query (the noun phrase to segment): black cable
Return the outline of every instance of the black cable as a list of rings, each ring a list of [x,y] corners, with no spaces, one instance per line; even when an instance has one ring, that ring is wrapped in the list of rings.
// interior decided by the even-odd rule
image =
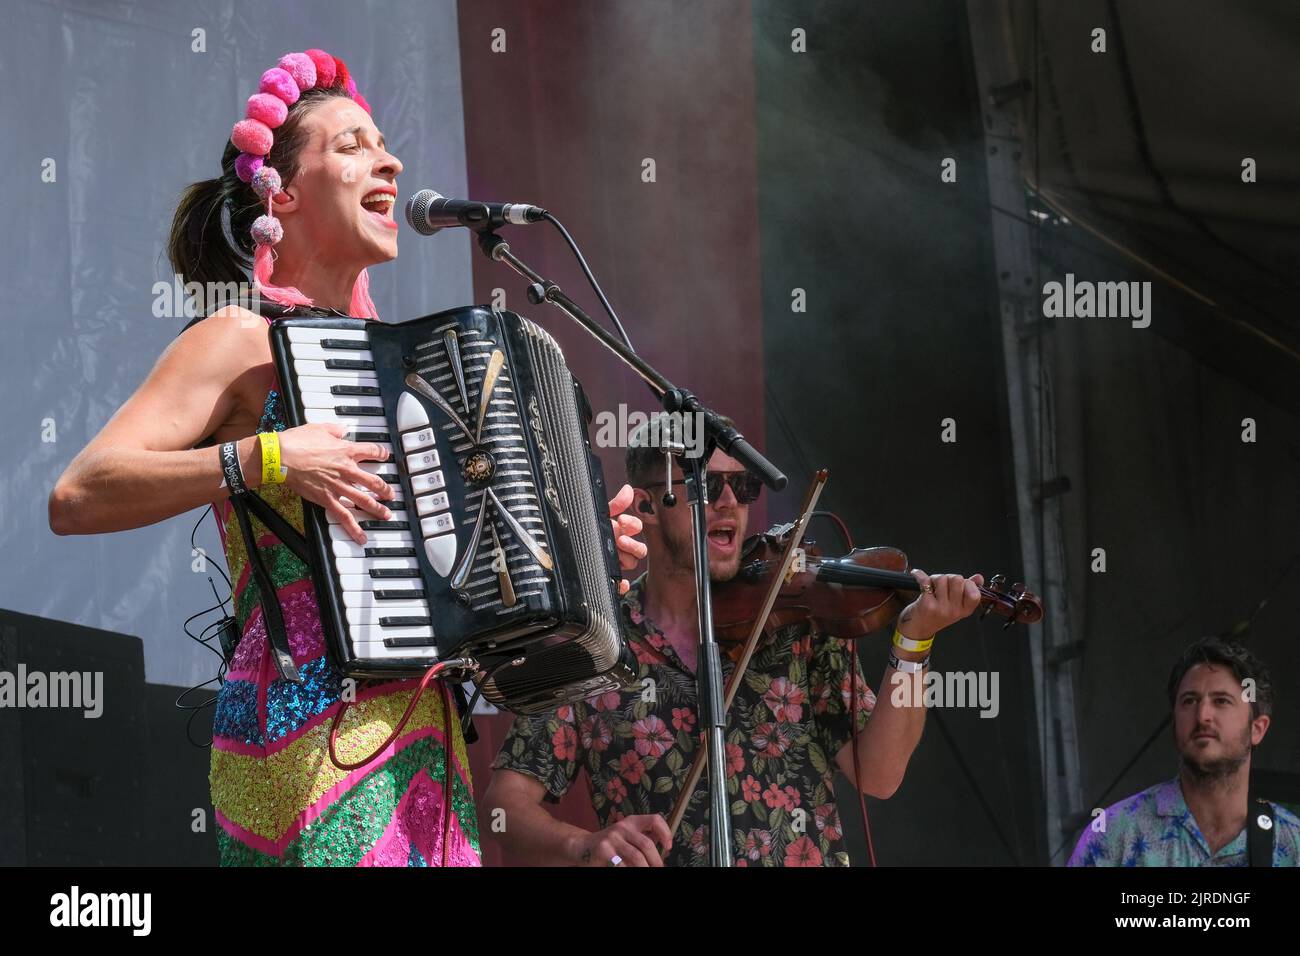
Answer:
[[[188,638],[213,653],[225,664],[225,655],[211,646],[212,636],[205,636],[209,631],[218,628],[224,623],[225,618],[211,622],[196,635],[189,630],[190,623],[199,617],[220,610],[224,610],[225,601],[218,599],[218,603],[193,614],[183,623],[182,628]],[[209,584],[213,588],[215,597],[215,585],[209,577]]]
[[[1174,196],[1167,180],[1157,166],[1149,141],[1124,36],[1116,0],[1106,0],[1111,20],[1121,80],[1128,106],[1139,157],[1157,187],[1164,205],[1185,219],[1210,242],[1260,271],[1287,288],[1295,289],[1296,285],[1291,276],[1276,270],[1267,264],[1244,252],[1220,237],[1201,216],[1181,206]]]
[[[962,755],[961,751],[945,723],[939,710],[935,708],[929,710],[930,718],[938,727],[950,749],[959,769],[976,796],[977,801],[983,809],[995,834],[1003,846],[1012,862],[1018,866],[1021,862],[998,822],[997,815],[983,793],[972,771]]]
[[[513,663],[514,658],[507,658],[498,662],[485,672],[481,681],[475,680],[475,690],[466,707],[465,713],[462,718],[462,736],[467,732],[470,724],[475,707],[483,692],[483,685],[494,676],[496,672],[506,665]]]
[[[584,274],[600,300],[602,305],[611,319],[624,343],[629,350],[635,354],[635,350],[620,320],[608,300],[582,254],[578,246],[562,223],[550,213],[546,212],[543,218],[555,226],[575,256]]]
[[[200,712],[214,705],[220,693],[214,693],[200,703],[189,703],[188,698],[215,683],[218,689],[223,686],[228,666],[225,654],[211,643],[230,619],[226,606],[233,598],[233,589],[229,576],[219,563],[213,560],[212,565],[226,582],[228,593],[226,597],[221,597],[211,576],[207,579],[213,594],[214,604],[193,614],[183,622],[182,629],[186,637],[215,655],[220,662],[214,677],[185,689],[177,697],[174,702],[175,708],[190,711],[186,726],[186,737],[191,745],[203,749],[211,747],[211,738],[206,744],[195,740],[193,734],[193,724]],[[208,624],[197,635],[190,630],[190,624],[199,618],[219,611],[223,614],[221,618]],[[211,513],[215,515],[210,504],[199,516],[191,531],[190,540],[192,552],[198,550],[196,540],[197,531],[203,520]],[[208,555],[204,551],[205,563]]]
[[[198,549],[195,539],[198,528],[201,523],[209,514],[213,514],[215,522],[215,516],[212,505],[208,505],[200,515],[191,531],[190,540],[192,552]],[[223,568],[214,561],[213,565],[221,575],[226,583],[228,591],[233,591],[233,586],[229,577]],[[208,555],[204,551],[205,561]]]
[[[202,702],[195,704],[188,703],[187,698],[215,682],[219,687],[223,684],[227,666],[224,656],[211,647],[209,631],[219,630],[225,619],[212,622],[197,636],[192,635],[186,627],[186,634],[198,643],[221,658],[217,673],[214,677],[182,691],[174,701],[174,707],[191,712],[186,723],[186,738],[191,745],[204,750],[212,745],[211,737],[205,744],[195,740],[193,734],[193,724],[200,712],[215,704],[220,694],[215,693]],[[209,613],[214,609],[199,613]]]
[[[814,470],[810,465],[810,461],[788,419],[778,398],[772,389],[770,383],[765,380],[764,385],[765,395],[774,413],[778,426],[805,474],[811,476]]]

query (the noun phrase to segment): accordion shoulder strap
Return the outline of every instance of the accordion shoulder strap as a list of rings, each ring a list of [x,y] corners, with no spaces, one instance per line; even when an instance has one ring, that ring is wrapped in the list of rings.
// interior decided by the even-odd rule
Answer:
[[[276,513],[258,496],[248,491],[230,496],[245,544],[253,577],[256,583],[268,640],[278,672],[282,678],[300,684],[302,678],[293,660],[292,652],[289,646],[280,602],[272,580],[263,560],[253,532],[249,515],[250,505],[254,499],[271,514]],[[275,529],[268,524],[273,533]]]
[[[300,533],[269,504],[252,490],[242,496],[249,511],[256,517],[301,561],[310,567],[312,563],[306,538]]]

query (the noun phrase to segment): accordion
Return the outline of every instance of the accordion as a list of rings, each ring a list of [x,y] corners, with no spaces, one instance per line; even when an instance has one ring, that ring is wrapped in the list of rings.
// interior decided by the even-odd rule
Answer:
[[[342,318],[280,318],[271,324],[270,339],[289,424],[338,423],[352,440],[378,442],[391,450],[387,462],[362,462],[360,467],[399,487],[390,521],[360,520],[368,541],[359,546],[326,510],[304,500],[304,517],[327,644],[336,662],[350,675],[388,679],[416,676],[438,661],[469,657],[488,673],[480,690],[494,705],[529,714],[630,684],[638,670],[621,634],[616,583],[620,575],[602,471],[589,442],[590,409],[555,340],[543,328],[511,312],[468,306],[397,324]]]

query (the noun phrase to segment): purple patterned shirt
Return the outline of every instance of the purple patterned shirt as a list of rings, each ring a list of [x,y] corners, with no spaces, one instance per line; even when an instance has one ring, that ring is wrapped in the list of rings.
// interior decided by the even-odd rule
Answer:
[[[1179,778],[1152,787],[1113,805],[1104,811],[1104,831],[1094,831],[1095,822],[1082,834],[1067,866],[1247,866],[1246,830],[1213,854],[1184,799]],[[1300,820],[1285,808],[1272,804],[1275,825],[1274,866],[1296,866],[1300,855]]]

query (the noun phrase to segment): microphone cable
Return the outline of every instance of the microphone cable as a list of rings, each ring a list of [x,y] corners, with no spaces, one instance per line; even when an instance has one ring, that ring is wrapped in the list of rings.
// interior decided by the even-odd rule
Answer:
[[[585,276],[597,295],[603,307],[611,319],[624,343],[631,352],[636,352],[624,327],[588,265],[576,242],[558,219],[549,212],[544,212],[543,219],[549,222],[557,229],[577,260]]]

